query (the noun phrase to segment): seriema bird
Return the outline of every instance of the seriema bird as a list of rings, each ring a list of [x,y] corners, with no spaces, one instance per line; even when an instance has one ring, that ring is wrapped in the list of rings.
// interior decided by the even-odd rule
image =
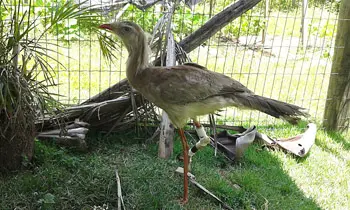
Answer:
[[[188,201],[188,174],[189,155],[193,155],[194,150],[199,149],[209,143],[209,139],[203,128],[196,119],[198,116],[212,113],[219,109],[230,106],[241,108],[258,110],[274,117],[284,119],[292,123],[297,122],[301,116],[308,116],[304,109],[298,106],[272,99],[260,96],[255,94],[239,82],[222,74],[210,71],[204,67],[194,63],[187,63],[182,65],[167,67],[161,67],[151,66],[148,59],[150,54],[147,38],[144,32],[140,26],[132,22],[126,21],[122,21],[109,24],[101,24],[100,28],[108,30],[120,37],[120,38],[127,48],[129,55],[127,62],[126,76],[131,86],[137,90],[147,99],[159,107],[166,111],[172,123],[179,131],[183,148],[184,164],[184,191],[183,204]],[[190,150],[186,141],[183,128],[189,119],[193,119],[200,140],[195,147]]]

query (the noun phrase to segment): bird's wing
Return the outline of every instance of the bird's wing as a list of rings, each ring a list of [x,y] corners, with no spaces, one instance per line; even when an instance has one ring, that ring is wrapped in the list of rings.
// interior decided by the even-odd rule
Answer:
[[[170,104],[184,104],[201,101],[208,98],[216,96],[223,96],[229,94],[235,94],[247,92],[248,93],[253,93],[239,82],[231,78],[221,74],[207,70],[206,68],[194,63],[188,63],[183,65],[168,67],[150,67],[143,70],[140,76],[143,89],[139,91],[145,92],[145,96],[149,95]]]

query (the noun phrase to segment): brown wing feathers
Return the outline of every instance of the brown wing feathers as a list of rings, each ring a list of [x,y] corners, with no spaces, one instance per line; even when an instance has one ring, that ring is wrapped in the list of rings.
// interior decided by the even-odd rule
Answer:
[[[232,99],[234,103],[230,104],[228,102],[227,106],[234,105],[241,107],[239,108],[255,109],[277,118],[282,118],[293,124],[294,124],[303,116],[307,117],[308,115],[301,107],[276,100],[256,95],[251,91],[239,82],[231,78],[221,74],[207,70],[206,68],[197,64],[189,63],[184,65],[161,68],[157,67],[151,67],[146,71],[153,71],[152,77],[145,79],[151,86],[153,83],[155,88],[150,88],[154,95],[159,95],[159,97],[167,103],[174,104],[185,104],[194,102],[203,101],[209,98],[220,96],[224,98]],[[153,92],[153,91],[159,90],[159,92]],[[182,97],[173,97],[177,95]]]

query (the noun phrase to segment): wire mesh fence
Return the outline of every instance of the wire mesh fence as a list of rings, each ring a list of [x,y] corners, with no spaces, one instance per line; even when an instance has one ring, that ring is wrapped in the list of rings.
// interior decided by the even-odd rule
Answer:
[[[266,11],[266,2],[261,2],[249,13],[234,21],[223,29],[218,35],[209,40],[208,44],[191,53],[196,62],[204,65],[213,70],[227,75],[238,80],[257,94],[299,105],[309,109],[311,116],[320,122],[323,116],[327,94],[328,81],[331,73],[332,59],[337,20],[337,12],[332,12],[325,6],[308,8],[304,18],[305,24],[303,29],[302,2],[295,2],[295,9],[284,11],[282,6]],[[244,111],[233,109],[225,109],[224,121],[233,121],[266,124],[277,123],[277,121],[261,113],[249,111]],[[303,39],[302,33],[304,29],[305,34]]]
[[[211,70],[224,74],[239,81],[257,94],[301,106],[308,109],[313,120],[322,123],[327,97],[327,90],[331,71],[335,37],[337,28],[339,1],[312,1],[307,4],[302,0],[284,1],[280,0],[262,1],[249,11],[226,26],[199,47],[189,53],[192,61],[204,66]],[[104,58],[97,38],[91,34],[88,27],[83,27],[80,22],[71,22],[69,20],[46,35],[45,40],[50,43],[49,48],[54,48],[58,53],[46,52],[59,61],[49,63],[55,70],[55,80],[58,86],[52,87],[52,91],[58,94],[59,101],[66,104],[78,104],[102,91],[126,77],[125,70],[127,52],[122,44],[113,63],[108,63]],[[213,16],[221,11],[234,1],[215,1],[207,0],[200,3],[190,9],[183,3],[179,3],[173,15],[173,29],[176,41],[180,41],[198,28]],[[163,13],[162,4],[157,4],[143,11],[132,5],[110,11],[110,2],[105,3],[89,1],[90,5],[101,4],[101,22],[112,22],[118,15],[122,19],[132,20],[143,26],[144,30],[150,32]],[[217,119],[218,123],[233,124],[250,124],[269,125],[283,122],[258,112],[228,108],[221,112]],[[42,16],[49,16],[51,11],[61,2],[45,0],[43,1],[34,1],[33,19]]]

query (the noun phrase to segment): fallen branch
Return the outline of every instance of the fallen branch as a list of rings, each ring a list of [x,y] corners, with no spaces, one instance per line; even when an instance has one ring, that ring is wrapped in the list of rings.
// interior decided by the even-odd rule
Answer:
[[[101,98],[105,99],[110,98],[104,92],[101,96],[80,105],[69,107],[62,111],[53,118],[47,118],[40,120],[36,123],[38,130],[45,131],[53,129],[60,129],[66,126],[62,126],[58,125],[61,123],[68,125],[75,121],[75,119],[80,119],[81,121],[88,122],[92,129],[96,129],[105,128],[101,130],[106,130],[111,128],[111,126],[117,122],[121,122],[125,121],[129,118],[133,118],[134,114],[130,108],[132,99],[135,105],[135,109],[141,112],[144,108],[147,101],[144,101],[139,93],[133,93],[133,100],[130,93],[124,93],[122,94],[118,93],[119,97],[118,98],[101,101],[100,102]]]
[[[117,168],[115,171],[117,186],[118,190],[117,188],[118,204],[118,210],[125,209],[125,206],[123,200],[121,188],[120,178],[118,172]]]
[[[78,128],[71,128],[66,131],[65,134],[71,136],[78,136],[79,134],[83,134],[85,135],[88,131],[89,129],[87,128],[82,127]],[[44,132],[42,132],[38,134],[38,137],[50,135],[59,135],[63,132],[62,131],[61,129],[55,129],[57,130],[52,130]]]
[[[262,0],[240,0],[225,8],[225,9],[214,16],[204,24],[198,29],[188,36],[181,41],[180,41],[179,45],[184,51],[188,53],[192,51],[198,47],[219,31],[228,24],[235,19],[252,8]],[[155,66],[159,66],[161,63],[161,58],[157,58],[153,63]]]
[[[62,135],[64,136],[52,134],[40,134],[36,137],[41,138],[52,138],[56,140],[81,140],[79,139],[83,140],[85,138],[85,134],[77,134],[74,136],[70,136]]]
[[[41,140],[46,140],[50,139],[51,141],[53,140],[59,145],[67,147],[74,147],[82,151],[86,151],[87,147],[85,140],[86,135],[89,130],[88,127],[91,126],[87,123],[76,120],[73,123],[68,125],[63,128],[56,129],[47,131],[41,132],[37,134],[37,138]]]
[[[244,13],[252,8],[262,0],[240,0],[225,8],[224,10],[214,16],[198,29],[194,32],[188,36],[179,43],[182,48],[187,52],[190,52],[199,46],[228,24],[233,20],[240,16]]]
[[[81,104],[81,105],[93,103],[100,102],[108,100],[115,99],[124,94],[130,87],[130,86],[127,79],[123,79],[114,85],[101,92],[82,103]]]
[[[189,181],[193,184],[198,188],[204,192],[209,195],[222,205],[223,209],[234,210],[219,198],[200,184],[195,180],[195,176],[189,172],[187,175],[189,177]],[[184,169],[180,167],[179,166],[176,170],[177,173],[184,174]]]

